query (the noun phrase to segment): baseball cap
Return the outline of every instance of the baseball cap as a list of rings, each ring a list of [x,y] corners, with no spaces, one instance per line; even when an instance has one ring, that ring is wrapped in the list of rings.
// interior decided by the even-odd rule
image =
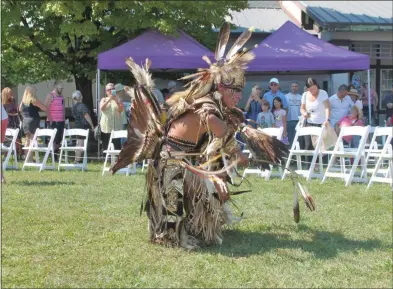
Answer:
[[[279,80],[276,78],[272,78],[269,83],[275,83],[279,84]]]
[[[124,90],[124,86],[120,83],[119,83],[115,85],[114,88],[116,91],[117,92]]]
[[[108,90],[113,90],[114,88],[114,84],[113,83],[109,83],[107,84],[105,89]]]

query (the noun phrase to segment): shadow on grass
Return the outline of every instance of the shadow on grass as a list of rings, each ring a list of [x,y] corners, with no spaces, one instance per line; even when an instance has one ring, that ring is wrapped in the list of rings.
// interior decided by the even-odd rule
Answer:
[[[50,186],[67,185],[73,185],[76,183],[72,181],[29,181],[25,180],[23,181],[15,181],[11,182],[15,185],[28,186]]]
[[[315,258],[322,259],[327,259],[336,257],[339,252],[351,252],[355,253],[359,250],[372,250],[383,247],[381,241],[376,239],[362,240],[352,240],[344,237],[342,233],[315,230],[303,225],[299,225],[298,230],[308,233],[304,240],[293,240],[289,234],[262,232],[252,232],[232,230],[227,230],[223,232],[224,238],[222,246],[214,246],[201,248],[200,252],[204,252],[212,254],[220,254],[232,257],[243,257],[253,255],[260,255],[272,250],[287,249],[300,249],[305,252],[313,254]]]

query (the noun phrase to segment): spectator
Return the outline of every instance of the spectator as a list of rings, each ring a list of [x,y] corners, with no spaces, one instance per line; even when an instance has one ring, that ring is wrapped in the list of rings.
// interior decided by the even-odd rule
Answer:
[[[358,107],[358,108],[362,109],[363,107],[362,103],[360,99],[360,95],[358,93],[357,89],[353,87],[349,89],[348,95],[351,99],[353,103],[353,105],[357,105]]]
[[[264,100],[262,102],[262,112],[259,113],[256,121],[259,127],[264,128],[275,127],[275,121],[273,113],[270,110],[270,105],[268,101]]]
[[[57,129],[57,130],[54,142],[54,149],[56,153],[59,150],[62,139],[64,129],[65,121],[65,113],[64,98],[62,94],[64,88],[61,82],[55,82],[53,91],[48,94],[45,101],[45,106],[48,108],[47,119],[49,122],[49,127],[52,129]]]
[[[72,109],[72,113],[75,119],[75,128],[82,129],[87,130],[85,129],[90,129],[94,132],[94,126],[87,107],[82,101],[83,97],[80,91],[76,90],[72,95],[73,105]],[[75,154],[75,160],[76,164],[81,162],[81,157],[82,151],[77,150]],[[76,145],[80,147],[83,147],[84,143],[84,138],[79,136],[78,136]]]
[[[274,114],[275,123],[275,127],[279,128],[283,126],[283,129],[282,142],[287,145],[289,145],[288,141],[287,130],[287,121],[286,112],[283,108],[283,103],[280,97],[275,97],[273,100],[273,104],[274,106],[272,110],[273,116]]]
[[[106,92],[105,97],[102,98],[100,102],[101,117],[100,121],[101,133],[101,138],[104,151],[108,148],[110,136],[112,130],[123,130],[123,120],[121,114],[124,110],[124,106],[120,98],[117,96],[115,88],[113,83],[108,83],[106,86]],[[114,148],[117,150],[121,150],[121,143],[120,139],[113,139]]]
[[[368,120],[368,122],[371,126],[373,118],[375,120],[378,101],[378,96],[375,90],[371,88],[370,89],[370,96],[371,104],[368,101],[368,83],[363,83],[363,85],[361,89],[360,90],[360,95],[363,106],[363,115],[368,119],[369,113],[369,106],[371,105],[371,114],[371,120]]]
[[[283,107],[286,111],[288,108],[288,106],[285,95],[280,91],[279,82],[277,78],[272,78],[269,83],[270,87],[270,91],[264,94],[263,99],[264,97],[264,100],[268,101],[270,105],[270,107],[273,107],[273,99],[276,97],[280,97],[283,103]]]
[[[389,117],[393,116],[393,85],[392,83],[391,92],[385,96],[383,103],[386,109],[386,121]]]
[[[295,135],[295,129],[297,124],[299,120],[300,112],[301,99],[302,97],[301,95],[297,93],[299,86],[297,82],[292,82],[291,85],[291,92],[285,95],[288,106],[287,127],[288,138],[288,142],[292,145]]]
[[[22,100],[19,106],[19,110],[23,116],[22,125],[23,131],[25,135],[25,146],[29,146],[33,136],[34,136],[36,130],[40,125],[40,118],[39,111],[40,109],[48,115],[48,108],[43,104],[36,98],[36,92],[35,88],[27,86],[23,95]]]
[[[124,102],[125,94],[124,96],[125,91],[124,90],[124,86],[120,83],[119,83],[115,85],[114,88],[116,91],[116,95],[122,102],[123,103],[123,107],[125,107]],[[127,117],[125,109],[123,109],[122,113],[121,111],[121,115],[122,121],[123,129],[127,129],[128,120]],[[123,140],[122,139],[121,144],[125,141]]]
[[[364,122],[362,120],[362,114],[363,116],[362,110],[358,105],[354,105],[351,110],[351,111],[350,115],[348,115],[342,118],[336,123],[334,128],[335,128],[337,134],[339,134],[342,127],[353,126],[364,126]],[[342,138],[353,148],[354,148],[358,147],[360,138],[359,136],[354,136],[352,139],[352,136],[346,136]]]
[[[2,145],[5,140],[5,137],[6,131],[8,124],[8,116],[6,111],[3,105],[2,104],[1,115],[1,127],[0,138],[0,142]],[[3,164],[1,161],[0,165],[1,169],[1,183],[4,184],[6,183],[3,171]],[[1,158],[1,154],[0,156]]]
[[[329,98],[327,92],[321,89],[320,89],[319,85],[316,80],[309,77],[306,84],[308,91],[303,94],[301,104],[301,112],[305,120],[304,126],[313,126],[322,127],[322,124],[326,126],[329,124],[330,114],[330,107]],[[312,150],[314,149],[311,138],[310,136],[304,136],[304,149],[308,150]],[[307,162],[311,162],[311,157],[307,157]]]
[[[7,87],[2,90],[2,103],[7,113],[8,117],[8,128],[16,129],[20,126],[20,122],[17,105],[16,106],[15,101],[12,94],[12,90],[8,87]]]
[[[261,90],[260,86],[256,84],[254,84],[251,91],[251,94],[247,102],[245,108],[246,113],[247,111],[246,118],[247,119],[249,119],[255,122],[257,121],[258,114],[262,111],[262,107]],[[257,124],[254,123],[250,124],[252,127],[256,128],[256,125]]]
[[[337,93],[330,97],[329,100],[331,110],[331,114],[330,123],[333,128],[337,122],[341,119],[349,114],[353,105],[353,102],[350,96],[348,96],[348,90],[349,90],[347,85],[344,84],[339,86]]]
[[[8,116],[8,123],[7,127],[13,129],[21,128],[20,127],[20,120],[18,110],[18,108],[16,104],[12,94],[12,90],[8,87],[7,87],[2,90],[2,104]],[[18,134],[18,136],[16,145],[18,157],[22,155],[21,137],[20,139],[21,131],[19,136]]]

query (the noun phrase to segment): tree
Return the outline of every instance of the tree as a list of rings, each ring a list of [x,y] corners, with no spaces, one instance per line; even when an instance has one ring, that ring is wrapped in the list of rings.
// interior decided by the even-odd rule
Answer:
[[[138,35],[146,29],[155,28],[166,34],[176,34],[176,28],[182,29],[207,46],[212,48],[215,37],[212,31],[212,25],[218,28],[229,13],[229,9],[237,11],[246,7],[248,1],[120,1],[108,0],[92,1],[88,0],[68,1],[28,1],[2,0],[2,70],[6,79],[13,83],[35,83],[52,79],[75,79],[76,89],[80,90],[84,96],[84,102],[91,108],[93,107],[92,88],[92,81],[95,77],[96,69],[97,54],[121,44]]]

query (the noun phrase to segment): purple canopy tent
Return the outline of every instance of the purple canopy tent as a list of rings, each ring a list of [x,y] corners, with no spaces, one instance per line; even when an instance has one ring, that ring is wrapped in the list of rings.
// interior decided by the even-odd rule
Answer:
[[[281,27],[260,43],[258,47],[253,50],[256,57],[249,65],[248,72],[289,71],[305,72],[318,71],[327,71],[331,73],[338,72],[344,72],[364,70],[368,70],[368,77],[369,78],[370,59],[368,55],[353,52],[336,46],[318,38],[308,33],[289,21],[286,21]],[[369,108],[369,116],[371,121],[371,105]],[[368,96],[370,101],[370,86],[369,88]],[[368,79],[368,85],[370,85],[370,80]]]
[[[96,78],[97,108],[100,97],[100,91],[99,87],[100,79],[100,70],[129,70],[124,60],[131,56],[137,64],[143,64],[148,57],[152,62],[151,70],[156,70],[160,69],[195,70],[199,68],[207,67],[207,63],[201,58],[206,55],[213,59],[213,53],[194,39],[178,29],[179,37],[164,35],[157,31],[153,30],[148,30],[139,36],[119,46],[98,54],[97,80]]]
[[[194,39],[183,32],[178,30],[180,36],[176,38],[175,36],[164,35],[157,31],[153,30],[148,30],[139,36],[131,40],[124,44],[102,53],[98,54],[98,69],[103,70],[129,70],[125,63],[125,58],[131,56],[137,64],[144,63],[146,58],[151,59],[152,63],[151,69],[175,69],[186,70],[207,67],[207,63],[201,57],[207,55],[212,59],[213,53]]]
[[[194,39],[182,31],[178,30],[179,37],[164,35],[155,30],[147,30],[139,36],[119,46],[98,54],[98,59],[96,81],[96,91],[97,99],[96,101],[97,115],[99,115],[100,89],[100,70],[129,70],[125,62],[126,58],[132,57],[136,63],[140,64],[145,63],[146,58],[149,58],[152,62],[151,70],[164,70],[168,69],[181,70],[195,70],[199,68],[209,67],[206,62],[201,58],[206,54],[210,59],[214,59],[213,53]]]

